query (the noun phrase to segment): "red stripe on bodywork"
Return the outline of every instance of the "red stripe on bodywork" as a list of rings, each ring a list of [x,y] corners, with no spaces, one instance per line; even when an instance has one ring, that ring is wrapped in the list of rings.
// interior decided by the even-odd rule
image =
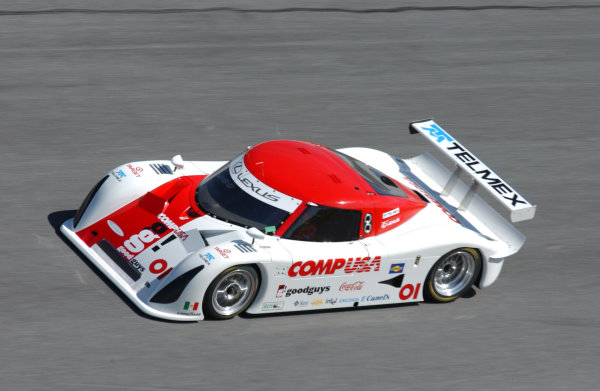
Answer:
[[[174,231],[158,219],[159,214],[164,214],[177,225],[181,226],[203,215],[193,202],[196,186],[206,176],[189,176],[175,179],[164,184],[147,193],[143,196],[133,201],[88,227],[76,233],[90,247],[102,239],[106,239],[123,253],[123,249],[133,256],[147,248],[169,234]],[[117,224],[123,232],[122,237],[115,233],[108,225],[108,219]],[[191,207],[194,213],[188,213]]]

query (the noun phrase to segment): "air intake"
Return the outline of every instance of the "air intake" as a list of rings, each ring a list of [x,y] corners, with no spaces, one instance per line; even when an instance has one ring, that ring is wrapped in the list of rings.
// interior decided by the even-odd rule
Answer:
[[[155,172],[155,173],[160,175],[163,174],[173,174],[173,172],[171,168],[168,165],[164,164],[150,164],[150,166]]]
[[[337,184],[341,184],[343,182],[334,174],[329,174],[330,179],[335,183]]]
[[[187,286],[192,279],[204,268],[204,265],[201,265],[190,270],[179,276],[172,281],[168,284],[155,295],[150,299],[150,302],[164,304],[172,303],[178,300],[183,291]]]

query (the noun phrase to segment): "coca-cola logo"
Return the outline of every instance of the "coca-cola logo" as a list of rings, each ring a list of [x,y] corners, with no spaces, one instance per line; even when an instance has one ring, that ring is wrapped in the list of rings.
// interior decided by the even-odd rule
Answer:
[[[344,282],[339,286],[339,291],[357,291],[362,290],[364,282],[365,281],[355,281],[357,282],[349,283]]]
[[[290,297],[291,295],[302,294],[310,295],[317,294],[321,294],[325,292],[329,292],[331,287],[329,286],[309,286],[302,288],[288,288],[283,284],[279,286],[276,294],[276,298],[281,298],[285,293],[285,297]]]

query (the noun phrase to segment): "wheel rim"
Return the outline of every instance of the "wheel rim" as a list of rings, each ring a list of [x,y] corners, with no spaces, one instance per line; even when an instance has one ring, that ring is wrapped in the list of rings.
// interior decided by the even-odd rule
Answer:
[[[471,253],[464,251],[457,251],[444,259],[440,262],[435,272],[433,283],[435,291],[442,296],[449,297],[459,294],[464,289],[471,284],[476,268],[476,262],[474,257]]]
[[[212,298],[212,304],[215,311],[220,315],[226,316],[234,314],[244,309],[251,299],[256,291],[258,278],[256,272],[252,269],[244,269],[241,268],[233,270],[226,274],[216,283]]]

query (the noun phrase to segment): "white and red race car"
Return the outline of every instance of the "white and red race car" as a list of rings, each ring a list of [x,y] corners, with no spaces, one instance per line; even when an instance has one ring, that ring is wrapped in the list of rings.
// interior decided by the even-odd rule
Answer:
[[[170,161],[135,162],[116,167],[98,182],[75,215],[61,226],[62,233],[88,258],[144,313],[169,320],[194,321],[207,317],[225,319],[245,311],[254,314],[416,302],[426,300],[449,303],[462,295],[475,284],[484,289],[496,280],[506,257],[518,251],[526,238],[476,194],[477,189],[486,190],[509,210],[512,222],[534,218],[535,208],[464,146],[432,120],[410,123],[410,132],[424,135],[456,164],[450,171],[428,153],[405,160],[367,147],[333,150],[309,142],[277,140],[255,145],[229,162],[185,161],[178,155]]]

